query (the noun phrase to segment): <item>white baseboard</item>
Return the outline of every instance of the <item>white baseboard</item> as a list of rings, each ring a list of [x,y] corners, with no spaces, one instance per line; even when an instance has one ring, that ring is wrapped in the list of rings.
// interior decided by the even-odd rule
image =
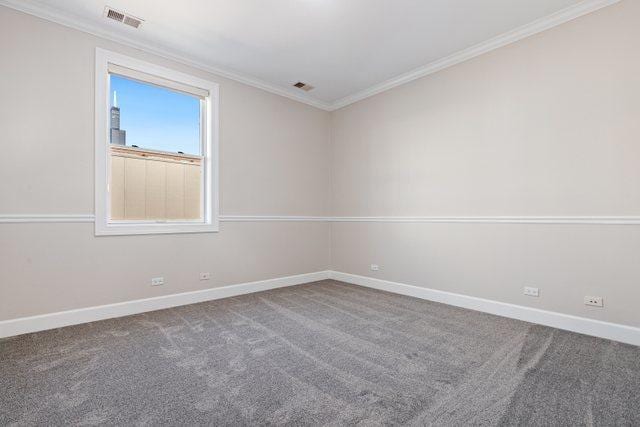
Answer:
[[[326,279],[330,276],[328,271],[316,272],[239,284],[169,295],[92,307],[71,310],[22,318],[0,321],[0,338],[96,321],[195,303],[230,297],[245,294],[317,281]]]
[[[635,345],[640,347],[640,328],[596,320],[496,301],[411,285],[335,271],[329,271],[329,277],[333,279],[349,283],[446,304],[538,324]]]
[[[22,318],[0,321],[0,338],[129,315],[240,295],[272,289],[323,280],[329,278],[349,283],[446,304],[543,325],[640,346],[640,328],[607,322],[522,306],[411,285],[335,271],[316,272],[226,286],[196,291],[78,309]]]

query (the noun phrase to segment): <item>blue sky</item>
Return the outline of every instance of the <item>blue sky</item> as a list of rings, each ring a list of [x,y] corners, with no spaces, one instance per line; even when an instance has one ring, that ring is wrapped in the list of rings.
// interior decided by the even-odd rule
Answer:
[[[111,75],[111,102],[113,106],[113,92],[117,92],[117,102],[121,115],[121,129],[126,130],[126,142],[128,146],[135,145],[141,148],[146,148],[171,152],[181,151],[190,154],[200,154],[200,142],[199,138],[200,130],[200,102],[198,98],[155,86],[139,82],[115,75]]]

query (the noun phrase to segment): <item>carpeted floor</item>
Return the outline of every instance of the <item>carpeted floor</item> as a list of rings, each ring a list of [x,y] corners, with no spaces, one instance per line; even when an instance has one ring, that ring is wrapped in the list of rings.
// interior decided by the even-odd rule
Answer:
[[[0,425],[136,424],[201,425],[399,425],[640,425],[640,348],[333,281],[325,281],[0,340]]]

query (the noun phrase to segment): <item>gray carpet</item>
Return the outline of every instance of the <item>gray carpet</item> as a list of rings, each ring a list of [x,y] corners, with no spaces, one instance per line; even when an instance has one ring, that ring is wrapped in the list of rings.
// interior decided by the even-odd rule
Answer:
[[[0,340],[0,425],[81,425],[92,424],[125,425],[398,425],[640,425],[640,348],[333,281],[325,281]]]

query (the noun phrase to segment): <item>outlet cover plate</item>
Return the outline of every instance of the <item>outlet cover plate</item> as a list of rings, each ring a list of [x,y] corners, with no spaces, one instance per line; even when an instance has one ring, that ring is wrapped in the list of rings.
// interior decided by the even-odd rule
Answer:
[[[164,285],[164,278],[162,277],[151,278],[151,286],[157,286]]]
[[[535,297],[539,297],[539,288],[531,287],[524,287],[524,295]]]
[[[603,297],[597,296],[585,296],[584,299],[584,304],[590,306],[599,307],[603,307]]]

